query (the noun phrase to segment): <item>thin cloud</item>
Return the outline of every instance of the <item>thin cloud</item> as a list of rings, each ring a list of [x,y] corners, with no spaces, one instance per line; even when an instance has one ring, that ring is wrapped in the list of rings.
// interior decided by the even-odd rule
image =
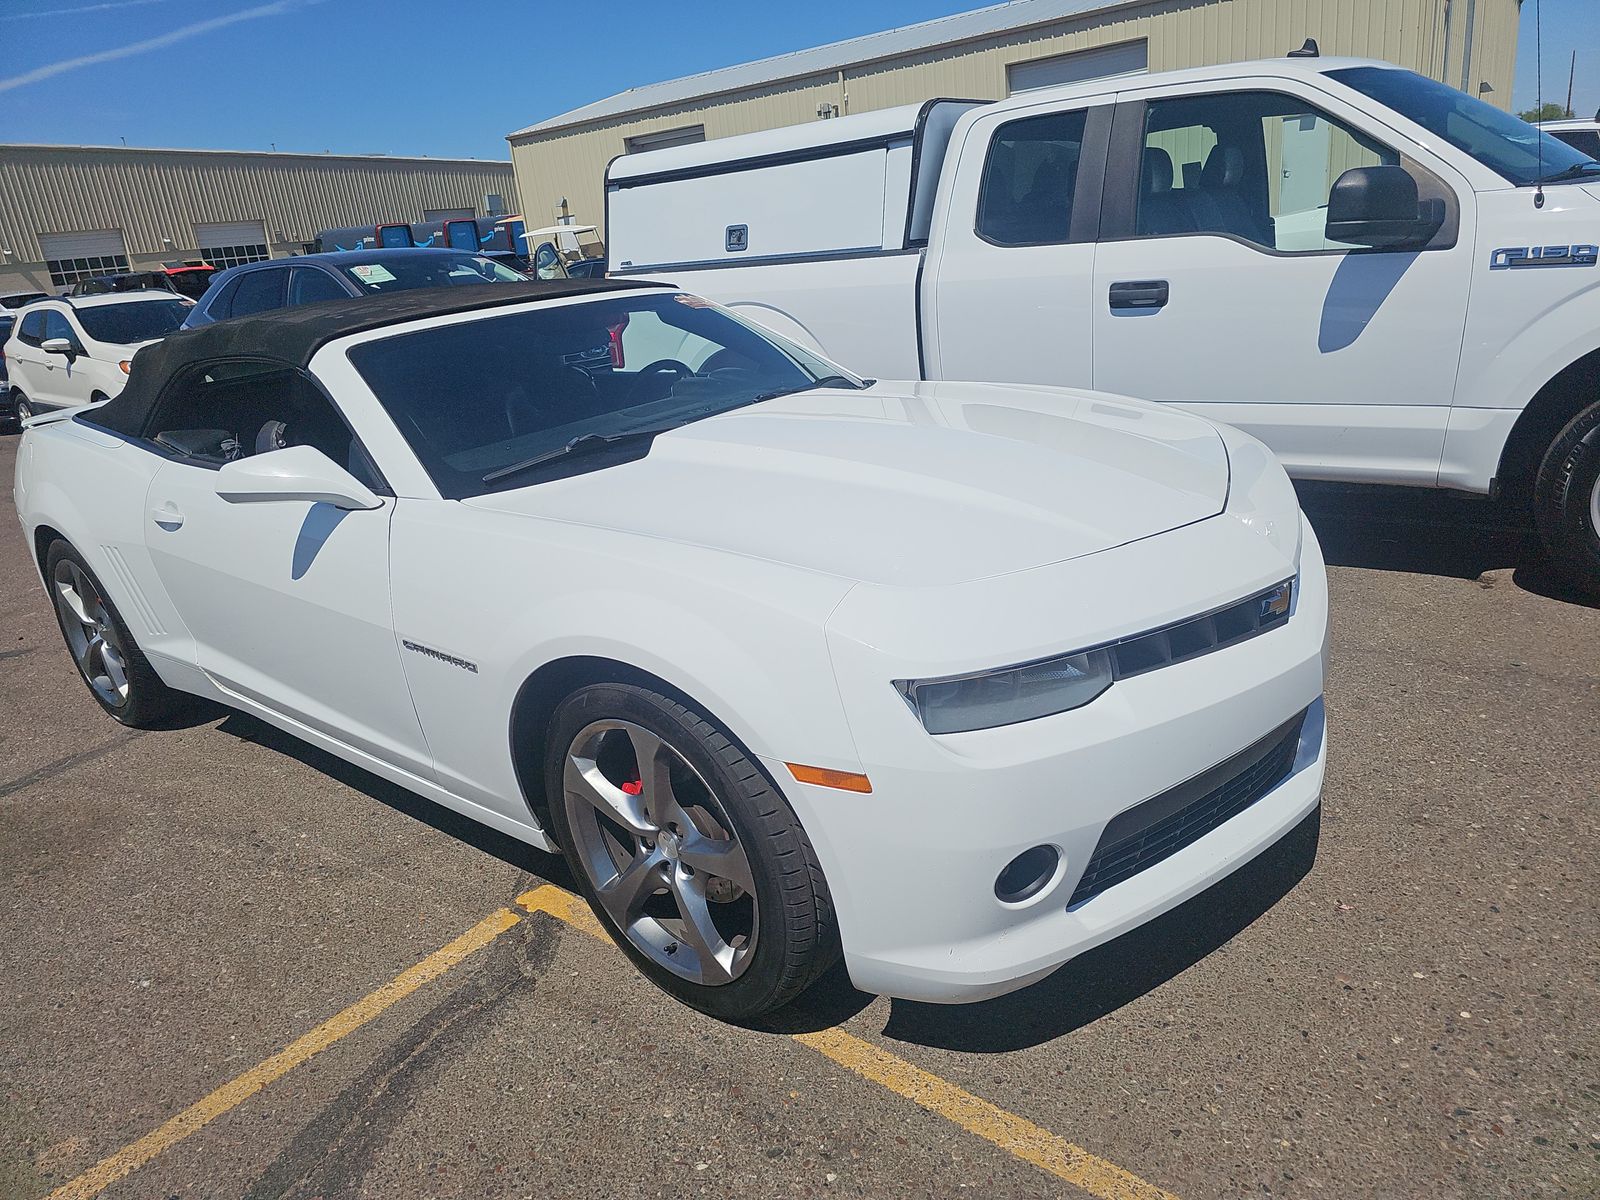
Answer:
[[[276,0],[270,3],[188,25],[158,36],[122,46],[49,64],[17,76],[0,80],[0,92],[38,82],[64,73],[161,49],[179,42],[243,22],[283,15],[321,0]]]
[[[81,6],[29,12],[13,12],[0,14],[0,20],[16,20],[62,16],[119,9],[141,5],[165,2],[167,0],[110,0],[110,2],[98,3]]]

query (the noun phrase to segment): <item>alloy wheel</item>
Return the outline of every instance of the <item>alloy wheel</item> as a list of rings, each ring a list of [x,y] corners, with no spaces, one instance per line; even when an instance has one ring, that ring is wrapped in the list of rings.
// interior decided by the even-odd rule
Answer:
[[[743,972],[753,959],[758,933],[758,912],[751,866],[721,803],[699,772],[667,740],[636,724],[615,719],[590,723],[573,738],[564,761],[564,803],[578,869],[584,871],[600,904],[634,947],[660,966],[694,983],[711,986],[729,983]]]
[[[19,396],[14,400],[14,410],[17,421],[21,422],[30,418],[34,414],[31,405],[25,397]]]
[[[118,637],[112,617],[94,584],[82,567],[70,558],[63,558],[55,566],[52,583],[58,615],[71,652],[81,672],[99,699],[108,707],[121,708],[129,701],[130,682],[125,653]]]

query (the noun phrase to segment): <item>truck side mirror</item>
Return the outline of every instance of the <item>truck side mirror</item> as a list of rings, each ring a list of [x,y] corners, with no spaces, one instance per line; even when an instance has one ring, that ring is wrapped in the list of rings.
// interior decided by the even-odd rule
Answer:
[[[1336,181],[1329,197],[1325,234],[1329,240],[1377,248],[1419,247],[1427,242],[1443,223],[1442,206],[1431,200],[1425,208],[1420,202],[1415,178],[1399,164],[1347,169]]]

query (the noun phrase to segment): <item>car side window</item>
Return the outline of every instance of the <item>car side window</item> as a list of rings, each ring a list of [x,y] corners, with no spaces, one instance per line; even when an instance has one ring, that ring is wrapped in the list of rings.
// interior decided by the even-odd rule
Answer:
[[[1285,254],[1349,248],[1325,237],[1326,211],[1333,184],[1346,169],[1400,163],[1399,154],[1295,97],[1270,92],[1233,92],[1150,101],[1147,106],[1136,211],[1135,236],[1156,237],[1201,233],[1222,234]]]
[[[323,271],[315,268],[297,267],[290,272],[288,305],[292,306],[326,300],[347,298],[348,294],[337,281]]]
[[[18,334],[19,341],[36,348],[44,341],[45,317],[43,312],[33,312],[24,315]]]
[[[44,320],[43,341],[62,337],[81,350],[82,340],[65,314],[55,310],[46,310],[43,315]]]
[[[282,307],[284,303],[284,288],[288,272],[282,269],[265,269],[247,273],[240,277],[227,314],[234,317],[252,314]]]
[[[1000,126],[990,144],[979,195],[976,232],[988,241],[1007,247],[1066,242],[1069,237],[1074,193],[1087,117],[1085,110],[1024,118]]]
[[[293,446],[311,445],[374,490],[386,490],[378,471],[336,408],[304,372],[279,363],[231,359],[198,366],[171,382],[158,400],[144,435],[169,455],[198,466],[217,468],[230,461]]]

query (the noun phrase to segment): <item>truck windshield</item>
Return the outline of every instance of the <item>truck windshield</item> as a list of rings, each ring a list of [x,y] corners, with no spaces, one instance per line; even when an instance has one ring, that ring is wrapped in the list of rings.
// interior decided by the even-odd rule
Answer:
[[[1575,148],[1513,116],[1449,86],[1407,70],[1381,67],[1353,67],[1328,71],[1329,77],[1350,87],[1426,129],[1518,186],[1527,186],[1543,180],[1577,181],[1600,178],[1600,164]]]
[[[654,290],[483,316],[358,344],[348,358],[386,409],[445,498],[456,499],[540,482],[570,463],[588,471],[617,464],[618,456],[600,449],[647,448],[653,434],[781,395],[825,387],[856,388],[863,385],[825,361],[691,295]]]

